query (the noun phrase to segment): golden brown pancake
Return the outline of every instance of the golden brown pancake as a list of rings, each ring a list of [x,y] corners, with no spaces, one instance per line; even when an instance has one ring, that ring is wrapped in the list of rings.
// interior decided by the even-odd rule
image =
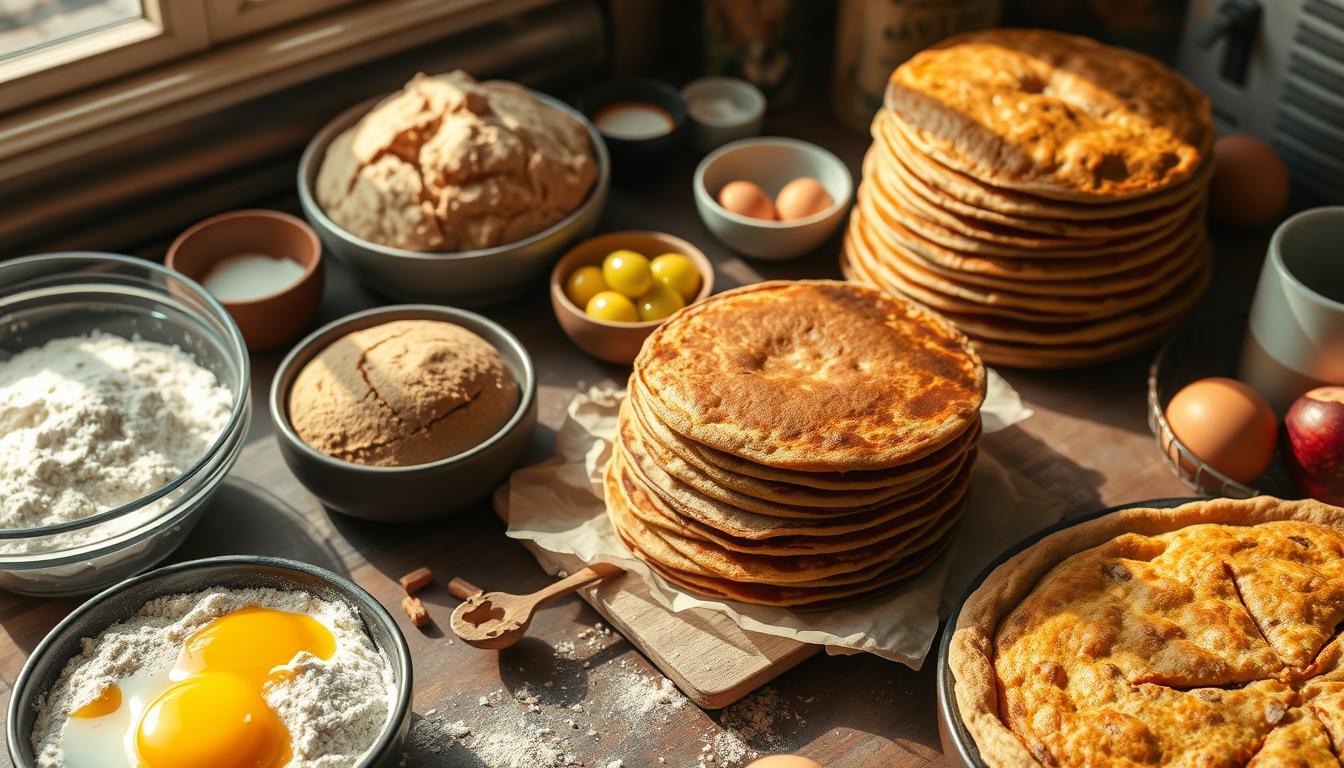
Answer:
[[[898,121],[887,119],[873,123],[874,140],[881,143],[907,167],[940,190],[971,206],[1015,216],[1088,221],[1142,213],[1173,205],[1191,194],[1197,194],[1208,182],[1213,170],[1213,162],[1203,162],[1193,177],[1168,189],[1144,196],[1122,198],[1103,202],[1072,202],[1052,199],[994,186],[949,167],[914,148],[903,135]],[[890,115],[887,110],[881,110],[879,117]]]
[[[655,465],[647,464],[642,467],[633,459],[623,445],[616,444],[614,451],[645,488],[686,521],[715,529],[726,535],[741,539],[760,540],[791,536],[838,536],[870,528],[907,515],[918,506],[919,498],[891,504],[869,511],[852,514],[803,517],[776,517],[754,513],[716,501],[673,479]],[[961,459],[951,474],[937,478],[936,484],[929,486],[927,493],[937,494],[956,481],[961,471],[970,472],[976,454],[973,450]]]
[[[621,444],[642,466],[651,463],[681,484],[719,502],[752,512],[778,517],[816,518],[822,516],[853,514],[872,510],[921,495],[947,474],[956,457],[941,468],[943,472],[920,473],[909,483],[882,489],[851,491],[819,490],[783,483],[768,484],[758,480],[743,478],[712,468],[712,476],[664,445],[641,418],[638,407],[628,398],[623,405],[618,434]]]
[[[950,249],[927,239],[905,227],[880,196],[870,191],[869,181],[865,180],[858,189],[856,210],[862,213],[866,224],[883,242],[897,246],[925,261],[960,274],[972,274],[1022,281],[1041,281],[1048,282],[1117,278],[1129,271],[1151,266],[1188,243],[1197,231],[1202,231],[1203,213],[1200,209],[1171,231],[1159,230],[1139,239],[1130,249],[1104,253],[1094,249],[1064,257],[1046,255],[1042,257],[984,255]]]
[[[999,258],[1048,259],[1067,260],[1133,252],[1165,241],[1188,225],[1184,220],[1174,219],[1149,230],[1132,235],[1088,240],[1059,238],[1054,240],[1024,241],[1019,243],[1001,242],[969,236],[918,214],[901,200],[879,185],[872,185],[870,197],[881,219],[890,226],[897,224],[916,236],[943,248],[959,253]]]
[[[610,466],[604,476],[609,518],[624,542],[644,560],[687,575],[742,584],[806,588],[824,588],[863,585],[882,575],[902,560],[916,556],[945,540],[960,519],[962,502],[958,501],[943,515],[922,529],[918,536],[879,547],[872,547],[831,555],[776,556],[727,553],[709,542],[689,538],[644,523],[631,509],[632,502],[627,490],[637,497],[644,493],[637,483],[629,486],[620,483]],[[880,550],[883,556],[873,557]]]
[[[959,460],[978,440],[980,429],[978,422],[942,449],[905,467],[906,473],[887,472],[885,477],[850,481],[843,477],[834,478],[799,477],[800,473],[790,473],[719,455],[709,458],[711,451],[678,435],[641,407],[637,386],[631,386],[625,407],[630,409],[635,428],[642,438],[674,453],[700,476],[725,488],[766,501],[798,506],[851,507],[877,503],[894,497],[917,487]]]
[[[885,283],[913,299],[944,313],[965,312],[1006,317],[1040,323],[1077,323],[1117,316],[1149,304],[1204,268],[1207,245],[1202,239],[1177,258],[1168,260],[1169,271],[1157,272],[1157,279],[1135,288],[1123,289],[1117,288],[1107,295],[1079,296],[1025,294],[1009,290],[988,289],[972,283],[962,282],[927,269],[895,249],[880,251],[866,233],[862,216],[857,210],[851,218],[850,231],[844,245],[853,251],[851,258],[865,261],[872,272],[882,277]]]
[[[702,522],[697,515],[683,514],[683,508],[674,501],[668,501],[646,483],[642,475],[634,469],[624,451],[617,451],[612,460],[612,468],[630,512],[647,524],[689,537],[703,539],[733,552],[779,555],[832,553],[849,550],[898,535],[914,540],[933,526],[968,490],[971,466],[967,463],[959,474],[908,511],[873,517],[852,525],[846,523],[838,530],[819,524],[799,528],[796,533],[765,538],[738,537]]]
[[[760,464],[695,443],[673,432],[641,405],[640,388],[636,379],[632,375],[630,391],[642,413],[669,435],[675,436],[679,444],[690,448],[698,459],[742,481],[755,480],[823,490],[862,490],[906,487],[925,480],[933,474],[943,470],[974,446],[979,437],[980,431],[978,418],[966,431],[933,453],[908,464],[881,470],[862,470],[827,472],[805,472],[784,470]]]
[[[678,572],[650,559],[635,549],[636,555],[665,580],[688,591],[722,599],[755,604],[785,607],[800,611],[827,610],[845,606],[880,594],[919,574],[941,556],[953,537],[949,534],[942,540],[894,566],[866,584],[825,587],[780,586],[742,583]],[[634,547],[628,540],[622,539],[628,547]]]
[[[913,462],[934,452],[966,431],[976,419],[985,393],[984,369],[964,336],[940,316],[870,288],[833,281],[760,282],[724,293],[679,312],[650,335],[633,367],[650,411],[677,433],[722,452],[776,468],[812,472],[885,469]]]
[[[1016,216],[971,205],[923,180],[902,161],[901,157],[878,144],[869,150],[864,162],[864,176],[878,179],[884,188],[909,202],[912,208],[952,229],[965,228],[964,233],[974,235],[979,224],[985,222],[1013,228],[1017,230],[1063,236],[1090,238],[1112,238],[1150,231],[1174,219],[1185,219],[1197,205],[1199,197],[1197,188],[1190,189],[1172,204],[1136,213],[1122,213],[1116,217],[1085,220],[1058,217]],[[874,122],[884,122],[888,119],[885,113],[880,113]]]
[[[1214,140],[1209,99],[1172,70],[1148,56],[1080,37],[1042,30],[996,29],[959,34],[910,58],[891,75],[885,105],[915,147],[947,165],[993,185],[1054,199],[1105,203],[1121,198],[1143,196],[1176,186],[1197,174]]]
[[[638,484],[623,485],[612,479],[617,488],[614,494],[608,489],[607,507],[613,525],[633,540],[640,549],[658,560],[690,573],[744,582],[781,585],[810,582],[831,584],[860,583],[891,561],[918,550],[928,537],[938,537],[959,519],[961,503],[959,498],[930,531],[918,538],[896,537],[839,552],[784,556],[730,551],[708,540],[696,538],[664,528],[655,529],[645,524],[631,509],[632,505],[652,504],[643,497],[648,493]]]

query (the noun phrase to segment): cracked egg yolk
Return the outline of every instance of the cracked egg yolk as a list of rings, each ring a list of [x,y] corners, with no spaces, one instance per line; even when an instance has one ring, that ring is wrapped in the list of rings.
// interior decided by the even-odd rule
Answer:
[[[269,706],[263,695],[267,683],[284,678],[285,668],[302,652],[328,660],[336,650],[332,631],[310,616],[249,605],[212,621],[188,637],[176,664],[164,679],[162,671],[152,676],[161,682],[145,691],[148,680],[141,674],[105,689],[91,702],[73,713],[71,722],[95,724],[105,717],[114,729],[121,721],[129,764],[149,768],[279,768],[291,759],[290,735],[283,722]],[[130,686],[126,695],[120,688]]]

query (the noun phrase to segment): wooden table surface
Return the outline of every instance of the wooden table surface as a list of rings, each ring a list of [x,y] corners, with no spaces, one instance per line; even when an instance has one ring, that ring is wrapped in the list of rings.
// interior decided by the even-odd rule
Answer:
[[[582,766],[696,766],[704,755],[717,754],[721,766],[735,737],[758,752],[801,752],[832,768],[911,768],[942,763],[935,718],[933,659],[920,672],[870,656],[814,657],[770,684],[767,692],[722,712],[706,713],[691,705],[650,709],[631,699],[632,686],[658,672],[620,637],[591,633],[597,614],[573,596],[538,613],[527,641],[503,653],[480,651],[444,637],[454,601],[441,586],[449,576],[460,576],[489,589],[530,592],[547,582],[542,572],[485,505],[449,521],[406,526],[378,525],[328,512],[293,479],[279,455],[264,402],[280,353],[254,356],[253,420],[244,454],[203,520],[172,560],[238,553],[290,556],[343,571],[377,597],[401,620],[415,660],[415,718],[405,764],[481,768],[492,765],[485,751],[465,749],[446,724],[460,721],[476,738],[564,739]],[[1036,412],[1033,418],[983,440],[983,449],[1059,498],[1070,515],[1124,502],[1191,493],[1163,464],[1146,425],[1145,380],[1149,354],[1101,367],[1067,372],[1000,371]],[[702,247],[715,263],[721,288],[766,278],[838,277],[839,235],[808,258],[781,264],[743,261],[716,243],[694,213],[689,185],[695,160],[686,156],[642,186],[614,188],[600,229],[657,229],[680,235]],[[577,390],[604,380],[622,380],[628,371],[594,362],[568,343],[553,318],[543,285],[522,298],[484,312],[516,334],[533,354],[539,377],[540,420],[529,461],[547,457],[567,404]],[[7,695],[29,651],[76,602],[0,595],[0,679]],[[1215,282],[1198,312],[1202,315],[1247,307],[1268,232],[1218,234]],[[848,163],[856,178],[867,137],[850,132],[822,113],[772,116],[771,132],[801,137],[831,148]],[[426,632],[410,627],[399,610],[398,576],[424,564],[434,569],[439,582],[423,594],[434,623]],[[321,322],[380,303],[331,262]],[[535,729],[560,729],[555,736]]]

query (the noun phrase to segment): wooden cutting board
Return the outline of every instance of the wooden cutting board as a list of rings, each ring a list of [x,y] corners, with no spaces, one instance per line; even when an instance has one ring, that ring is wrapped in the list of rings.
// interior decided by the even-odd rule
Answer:
[[[700,608],[674,613],[656,603],[643,579],[632,573],[578,592],[618,632],[640,651],[692,701],[704,709],[720,709],[735,702],[822,649],[821,646],[744,630],[722,613]],[[554,574],[562,570],[572,574],[585,566],[577,557],[550,552],[526,540],[521,541],[547,573]],[[497,512],[504,518],[503,505],[495,504]]]

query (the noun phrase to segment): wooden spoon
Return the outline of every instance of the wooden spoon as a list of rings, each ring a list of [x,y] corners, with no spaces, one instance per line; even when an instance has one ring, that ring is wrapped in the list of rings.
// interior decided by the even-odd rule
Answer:
[[[529,595],[515,595],[499,592],[479,592],[469,595],[452,613],[450,623],[451,630],[465,642],[475,647],[493,650],[499,650],[513,645],[523,638],[537,606],[586,586],[624,572],[622,568],[608,563],[596,563]]]

